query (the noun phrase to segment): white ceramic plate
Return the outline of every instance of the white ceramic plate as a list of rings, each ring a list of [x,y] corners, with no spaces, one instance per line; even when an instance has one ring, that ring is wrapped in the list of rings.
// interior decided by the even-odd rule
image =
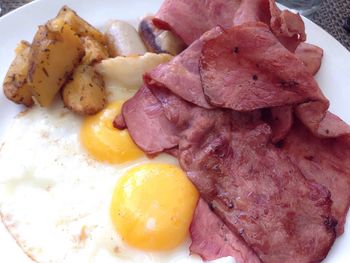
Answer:
[[[95,26],[102,28],[109,19],[119,19],[128,21],[136,25],[139,18],[147,14],[155,13],[161,4],[163,0],[83,0],[37,0],[1,18],[0,19],[0,79],[1,83],[14,56],[14,49],[20,40],[26,40],[31,41],[33,37],[38,25],[45,23],[48,19],[53,18],[61,7],[66,4],[78,12],[78,14]],[[315,44],[323,48],[325,52],[322,66],[316,78],[320,86],[331,103],[331,111],[339,116],[348,123],[350,123],[350,112],[349,108],[350,100],[350,54],[345,48],[326,32],[310,21],[305,19],[306,28],[308,35],[308,42]],[[32,262],[22,252],[0,222],[0,238],[1,258],[9,262],[20,262],[26,263]],[[345,233],[338,239],[324,262],[329,263],[346,263],[350,262],[350,216],[349,214],[345,229]],[[0,144],[2,141],[2,136],[6,128],[15,114],[19,112],[21,108],[6,100],[1,91],[0,96]],[[0,174],[7,172],[0,168]]]

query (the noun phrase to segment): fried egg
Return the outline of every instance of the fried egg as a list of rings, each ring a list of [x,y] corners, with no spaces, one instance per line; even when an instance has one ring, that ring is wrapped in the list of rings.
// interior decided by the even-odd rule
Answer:
[[[106,80],[107,88],[110,94],[110,103],[105,109],[96,115],[84,118],[71,113],[58,101],[48,109],[34,107],[18,115],[6,131],[4,144],[0,151],[0,166],[2,170],[0,178],[0,213],[3,223],[26,254],[38,262],[202,262],[199,256],[190,254],[189,250],[190,240],[188,231],[199,196],[197,191],[181,169],[176,159],[169,155],[162,154],[150,160],[134,143],[126,130],[120,131],[112,127],[113,118],[120,112],[123,101],[135,92],[143,71],[135,71],[134,77],[128,86],[118,80]],[[156,62],[150,59],[140,58],[143,62],[137,62],[148,71],[149,67],[142,64],[151,62],[155,65],[163,62],[155,55],[151,55],[157,58]],[[108,63],[101,70],[108,73],[119,68],[113,63]]]
[[[93,158],[99,161],[105,161],[113,164],[118,164],[134,160],[145,154],[138,148],[132,140],[127,130],[118,130],[113,127],[113,120],[121,111],[123,101],[117,101],[112,103],[105,109],[93,116],[87,117],[84,121],[81,128],[80,135],[81,141],[86,150],[90,153]]]
[[[151,250],[158,251],[167,250],[175,248],[185,240],[199,196],[198,192],[188,179],[185,174],[178,166],[164,163],[145,163],[134,167],[127,172],[118,182],[113,195],[111,209],[112,221],[117,231],[126,242],[134,247],[144,250]]]

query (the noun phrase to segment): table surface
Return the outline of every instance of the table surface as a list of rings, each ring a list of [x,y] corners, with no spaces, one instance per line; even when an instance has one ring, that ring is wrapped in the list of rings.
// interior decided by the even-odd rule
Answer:
[[[332,35],[350,51],[350,32],[347,32],[344,27],[345,20],[350,16],[350,0],[323,0],[322,4],[318,11],[311,15],[309,18],[314,22],[320,26]],[[6,14],[12,10],[32,1],[34,0],[0,0],[0,7],[3,9],[0,16]]]

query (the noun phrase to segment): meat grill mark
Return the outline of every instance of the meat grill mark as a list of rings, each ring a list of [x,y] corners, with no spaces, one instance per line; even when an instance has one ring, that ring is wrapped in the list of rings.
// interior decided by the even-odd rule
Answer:
[[[332,216],[339,222],[336,226],[337,235],[343,234],[346,216],[350,205],[350,193],[348,190],[350,187],[350,136],[340,136],[337,138],[317,138],[303,126],[300,122],[296,121],[291,130],[285,139],[285,143],[283,149],[292,161],[293,163],[297,165],[307,179],[315,181],[325,186],[330,190],[332,199]],[[335,226],[331,220],[327,219],[327,225]]]
[[[280,83],[281,87],[286,88],[295,88],[300,84],[296,81],[292,80],[287,80],[289,81],[282,80]]]
[[[204,200],[200,199],[198,203],[190,229],[192,236],[192,243],[190,247],[191,252],[197,253],[205,260],[212,260],[218,257],[233,256],[237,263],[259,263],[261,262],[254,252],[242,241],[239,235],[232,231],[210,210],[210,206],[207,205]]]

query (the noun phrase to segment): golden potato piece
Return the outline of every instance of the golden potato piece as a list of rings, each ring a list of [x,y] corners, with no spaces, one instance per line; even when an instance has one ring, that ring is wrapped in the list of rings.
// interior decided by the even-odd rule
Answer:
[[[88,36],[96,40],[102,44],[106,44],[105,36],[97,29],[91,25],[86,21],[77,15],[78,14],[67,6],[63,6],[56,17],[56,18],[52,19],[48,24],[50,28],[51,29],[55,31],[60,30],[63,24],[68,24],[80,37],[87,36]]]
[[[30,47],[29,43],[25,41],[21,41],[18,45],[16,49],[16,56],[11,65],[4,79],[3,88],[5,96],[10,100],[18,104],[22,104],[29,107],[34,104],[31,91],[30,86],[27,81],[29,58]]]
[[[52,31],[46,26],[40,26],[34,38],[29,56],[29,68],[28,81],[32,88],[33,94],[41,106],[49,106],[55,96],[62,86],[70,76],[76,66],[80,61],[84,54],[82,43],[80,39],[68,24],[64,24],[60,31]]]
[[[96,113],[103,109],[106,103],[106,94],[103,79],[93,68],[92,66],[86,65],[80,65],[75,70],[71,81],[64,86],[62,95],[65,106],[71,110],[79,114],[87,115],[91,115]]]
[[[94,39],[88,36],[86,37],[82,37],[83,45],[85,53],[85,55],[82,60],[82,64],[90,65],[93,64],[97,63],[103,60],[103,59],[107,59],[109,56],[107,49],[107,48]]]

